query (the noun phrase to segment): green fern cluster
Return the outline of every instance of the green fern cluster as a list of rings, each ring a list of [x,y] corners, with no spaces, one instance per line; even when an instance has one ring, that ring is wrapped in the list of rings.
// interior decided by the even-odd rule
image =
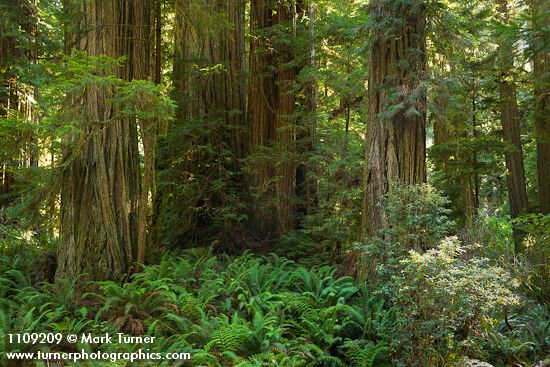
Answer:
[[[546,356],[550,355],[550,309],[548,305],[532,304],[528,304],[524,310],[520,313],[511,315],[493,328],[488,328],[486,338],[480,342],[487,354],[487,358],[497,365],[511,365],[528,364],[538,362],[539,356]]]
[[[145,266],[142,272],[133,276],[128,282],[92,282],[86,285],[87,291],[77,291],[77,283],[63,282],[33,286],[24,272],[18,269],[15,262],[0,262],[5,271],[0,280],[1,309],[0,307],[1,335],[18,332],[46,331],[102,334],[120,331],[130,334],[146,334],[155,337],[154,344],[145,346],[153,351],[170,352],[189,352],[192,356],[192,362],[179,361],[182,365],[227,367],[232,366],[361,366],[380,365],[384,361],[381,344],[377,343],[372,311],[381,312],[379,308],[369,308],[381,301],[347,277],[336,277],[333,267],[306,268],[280,256],[256,257],[249,253],[236,257],[212,254],[209,250],[200,249],[187,251],[181,259],[166,255],[158,265]],[[132,351],[143,346],[110,344],[101,346],[89,345],[77,345],[87,350],[118,351]],[[3,338],[1,353],[18,349],[31,351],[34,347],[8,345]],[[69,350],[73,345],[45,346],[53,350]]]

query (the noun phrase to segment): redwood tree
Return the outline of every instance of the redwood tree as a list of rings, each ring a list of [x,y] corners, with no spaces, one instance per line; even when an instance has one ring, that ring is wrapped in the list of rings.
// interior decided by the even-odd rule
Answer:
[[[474,217],[476,207],[472,173],[465,172],[463,163],[467,158],[467,151],[460,148],[459,139],[467,138],[469,125],[464,119],[464,104],[468,102],[466,96],[460,93],[461,84],[449,83],[449,79],[453,77],[458,71],[451,65],[448,75],[445,69],[448,64],[438,66],[443,72],[434,79],[438,78],[442,82],[435,85],[433,93],[433,103],[435,110],[431,116],[434,134],[434,148],[445,147],[432,156],[434,167],[442,172],[446,181],[452,188],[448,194],[451,201],[451,206],[455,213],[459,213],[464,220],[469,220]]]
[[[31,69],[30,65],[36,62],[38,49],[40,41],[36,36],[37,24],[37,6],[35,2],[27,0],[5,1],[0,6],[0,118],[5,118],[9,120],[36,121],[37,115],[34,107],[36,95],[36,83],[27,77],[20,80]],[[12,186],[15,180],[13,172],[19,169],[38,165],[38,151],[35,133],[31,131],[21,132],[14,129],[8,133],[12,143],[2,147],[0,155],[0,208],[13,203],[16,193]]]
[[[365,194],[363,216],[363,234],[379,237],[386,224],[383,212],[379,206],[382,195],[390,192],[395,184],[413,185],[425,182],[426,178],[426,96],[423,81],[426,64],[426,14],[427,2],[420,0],[406,1],[373,0],[370,5],[372,19],[368,91],[369,113],[366,149]]]
[[[250,14],[251,18],[250,67],[250,78],[248,90],[248,150],[250,166],[248,179],[254,198],[251,205],[250,216],[250,229],[264,238],[273,237],[291,229],[295,223],[295,208],[294,199],[296,179],[294,156],[296,148],[294,118],[293,118],[295,98],[292,88],[296,75],[296,68],[288,64],[294,59],[293,52],[282,39],[291,37],[295,34],[296,1],[289,1],[252,0]],[[264,156],[266,152],[273,153],[269,159]]]
[[[535,127],[537,147],[537,164],[538,194],[540,211],[544,214],[550,214],[550,53],[548,50],[547,33],[547,29],[550,25],[550,18],[548,14],[550,11],[550,6],[548,1],[540,0],[532,0],[532,8],[534,20],[533,22],[535,33],[533,46],[534,52],[534,81],[535,85],[534,89],[535,105]]]
[[[505,160],[507,171],[507,177],[508,195],[510,206],[510,213],[512,218],[516,218],[527,210],[528,204],[523,157],[523,151],[521,141],[520,128],[516,92],[516,87],[513,74],[513,43],[509,37],[501,37],[499,44],[499,57],[500,73],[498,82],[500,95],[500,119],[503,131],[504,140],[513,149],[505,154]],[[507,0],[499,0],[499,10],[505,25],[509,22],[510,15]],[[516,236],[516,248],[518,251],[521,244],[521,238]]]
[[[156,234],[167,242],[182,244],[197,241],[210,241],[226,237],[227,232],[233,232],[239,224],[242,210],[238,203],[243,184],[241,176],[239,159],[244,156],[244,133],[246,84],[244,79],[246,57],[245,44],[245,0],[176,0],[175,7],[174,60],[173,69],[174,92],[173,97],[177,105],[175,121],[169,128],[160,150],[165,156],[159,156],[162,183],[157,200],[158,208],[156,228]]]
[[[114,278],[127,272],[136,257],[139,189],[140,183],[137,123],[120,113],[119,107],[112,101],[113,89],[101,83],[94,83],[71,95],[68,101],[78,113],[75,117],[79,125],[78,132],[73,134],[68,150],[64,153],[61,178],[60,239],[56,277],[73,278],[85,273],[96,279]],[[138,49],[149,40],[148,25],[141,24],[149,17],[144,12],[148,11],[147,1],[131,0],[85,0],[80,3],[80,15],[75,43],[76,47],[91,56],[126,57],[125,63],[104,72],[125,80],[142,77],[137,59],[144,56]],[[74,2],[68,1],[66,5],[71,6]]]

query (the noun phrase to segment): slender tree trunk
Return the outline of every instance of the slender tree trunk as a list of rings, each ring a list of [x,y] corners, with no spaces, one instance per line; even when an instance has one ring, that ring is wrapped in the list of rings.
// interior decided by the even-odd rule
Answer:
[[[155,84],[161,84],[162,68],[162,6],[162,0],[155,0],[155,31],[154,35],[155,45],[155,49],[154,80]]]
[[[425,45],[426,29],[426,10],[427,4],[423,1],[412,1],[399,5],[394,2],[385,0],[372,0],[371,5],[371,15],[374,26],[371,35],[371,51],[369,69],[369,117],[366,150],[367,170],[365,174],[366,184],[366,209],[363,214],[367,217],[362,221],[367,227],[366,234],[373,236],[381,236],[386,224],[384,213],[379,206],[381,197],[392,190],[392,186],[399,183],[407,185],[420,184],[426,181],[425,147],[426,141],[425,89],[422,80],[425,71],[426,57]],[[382,22],[388,22],[388,18],[394,20],[391,28],[376,26]]]
[[[447,186],[450,190],[445,194],[450,197],[453,210],[456,213],[461,213],[466,221],[472,218],[474,211],[474,195],[472,182],[472,178],[469,174],[465,174],[456,163],[461,162],[466,158],[458,147],[457,141],[462,137],[466,137],[466,133],[468,129],[463,118],[462,111],[456,111],[454,106],[450,104],[451,96],[458,91],[452,89],[447,81],[443,81],[440,85],[438,85],[433,93],[433,102],[436,107],[436,111],[433,115],[434,139],[434,147],[445,144],[449,147],[453,147],[454,149],[447,148],[434,162],[436,169],[443,172]],[[448,75],[439,76],[446,79],[454,76],[455,70],[451,65],[451,69]],[[440,69],[444,70],[447,65],[441,65]]]
[[[82,274],[95,279],[115,278],[127,272],[136,257],[137,211],[139,192],[138,142],[136,124],[129,119],[120,117],[117,107],[111,103],[112,93],[111,89],[101,85],[91,85],[82,90],[79,95],[71,96],[72,102],[80,105],[81,130],[74,136],[70,149],[65,153],[62,168],[60,243],[58,249],[58,264],[56,277],[73,279]],[[131,15],[137,4],[131,0],[85,0],[79,3],[81,12],[78,48],[93,56],[107,55],[114,58],[127,57],[125,64],[112,72],[126,81],[132,78],[132,61],[131,40],[136,35],[135,14]]]
[[[514,147],[514,151],[506,153],[505,157],[507,172],[508,193],[510,205],[510,212],[513,219],[526,211],[528,207],[527,195],[525,181],[525,173],[523,161],[523,155],[518,117],[516,94],[516,89],[513,82],[505,81],[499,82],[500,98],[501,122],[505,141]]]
[[[317,109],[318,87],[318,82],[316,78],[313,78],[308,84],[308,111],[310,114],[310,123],[309,128],[310,148],[312,152],[315,151],[317,144],[317,130],[318,122]],[[317,67],[316,34],[316,7],[314,1],[308,1],[307,5],[308,13],[308,18],[310,23],[309,28],[309,39],[311,44],[308,61],[310,67],[314,68]],[[308,176],[306,171],[306,206],[308,214],[316,212],[318,205],[318,179]]]
[[[309,158],[315,149],[316,141],[317,119],[317,96],[318,92],[317,79],[312,75],[309,80],[304,83],[303,92],[305,96],[303,103],[303,118],[301,119],[297,134],[297,149],[300,154],[300,162],[296,168],[296,194],[299,204],[295,211],[302,216],[312,214],[316,211],[318,203],[317,194],[317,180],[315,177],[315,169],[308,162]],[[308,32],[309,48],[307,51],[307,58],[306,68],[315,69],[317,65],[316,57],[315,22],[315,4],[311,1],[298,1],[297,13],[301,15],[303,30]]]
[[[507,171],[507,184],[511,218],[516,218],[521,214],[526,212],[528,205],[522,147],[516,93],[516,88],[513,73],[513,43],[505,37],[501,37],[499,44],[499,54],[500,78],[498,82],[500,95],[500,118],[503,131],[504,141],[510,145],[514,150],[505,154],[505,160]],[[503,19],[504,23],[508,23],[510,17],[507,0],[499,0],[499,10]],[[515,227],[514,232],[516,252],[521,250],[522,237]]]
[[[29,45],[36,36],[36,14],[37,10],[35,2],[27,0],[15,0],[2,4],[0,11],[5,13],[0,15],[0,117],[37,122],[37,117],[33,101],[36,96],[36,87],[20,79],[18,69],[24,69],[37,60],[37,50]],[[34,133],[18,133],[14,138],[14,144],[0,154],[0,209],[13,203],[18,194],[12,189],[15,182],[14,170],[26,168],[36,167],[38,163],[38,142]],[[28,38],[30,41],[28,45],[24,40]],[[21,33],[20,37],[13,33]]]
[[[141,177],[141,182],[140,193],[137,206],[138,207],[137,220],[137,249],[136,260],[140,263],[144,263],[147,246],[147,231],[149,227],[149,199],[154,187],[155,167],[156,125],[155,120],[139,118],[138,121],[141,140],[143,147],[143,158],[144,165]],[[131,56],[133,79],[147,80],[151,79],[150,70],[151,64],[150,60],[151,50],[150,44],[151,36],[151,5],[149,0],[132,0],[132,6],[130,10],[132,14],[133,26]]]
[[[12,66],[16,63],[12,60],[17,56],[16,45],[16,38],[8,35],[12,32],[4,28],[9,25],[9,19],[3,20],[2,24],[0,24],[0,64],[1,70],[0,101],[0,118],[6,118],[13,114],[14,104],[14,97],[18,96],[13,91],[16,85],[15,80],[16,77],[12,70]],[[0,210],[5,206],[9,205],[10,201],[8,196],[11,190],[11,186],[13,182],[13,178],[10,171],[13,169],[14,162],[10,153],[6,150],[0,157],[2,164],[0,182]],[[15,10],[6,6],[6,12]]]
[[[477,209],[479,208],[480,202],[479,197],[480,183],[478,161],[478,153],[477,148],[475,145],[472,150],[471,165],[473,169],[473,185],[472,189],[473,193],[473,211],[472,215],[476,214]],[[476,102],[477,92],[474,86],[472,93],[471,106],[472,104],[472,136],[474,140],[478,138],[477,127],[477,106]]]
[[[550,53],[546,51],[548,47],[548,40],[543,36],[548,33],[541,29],[550,27],[550,5],[548,1],[540,0],[533,0],[532,4],[534,20],[534,26],[540,33],[536,35],[534,45],[534,81],[535,85],[534,89],[535,105],[535,125],[537,148],[537,167],[538,189],[539,206],[540,210],[543,214],[550,214]]]

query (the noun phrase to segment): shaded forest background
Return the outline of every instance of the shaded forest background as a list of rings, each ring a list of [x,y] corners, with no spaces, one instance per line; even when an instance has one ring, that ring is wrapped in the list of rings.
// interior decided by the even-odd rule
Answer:
[[[497,365],[534,365],[550,353],[550,114],[550,6],[546,1],[296,0],[1,0],[0,5],[0,237],[3,255],[3,315],[13,321],[19,304],[35,302],[65,284],[77,300],[46,301],[64,310],[48,319],[55,324],[85,308],[81,318],[109,321],[125,333],[173,336],[174,332],[154,326],[167,316],[193,323],[202,337],[183,337],[175,344],[202,357],[204,365],[359,366],[369,365],[450,366],[467,356],[488,360]],[[281,326],[280,334],[264,332],[248,350],[235,346],[249,340],[247,320],[256,326],[258,311],[270,327]],[[297,319],[292,334],[284,330],[283,309]],[[2,331],[19,330],[23,324],[5,322]],[[276,301],[261,297],[269,292],[286,294]],[[247,335],[232,345],[225,335]],[[217,285],[205,297],[203,282]],[[193,307],[182,295],[197,297]],[[342,327],[331,331],[323,320]],[[152,294],[159,295],[158,303],[148,303]],[[258,351],[270,356],[251,360]],[[247,284],[234,288],[235,278]],[[293,350],[294,342],[307,349]]]

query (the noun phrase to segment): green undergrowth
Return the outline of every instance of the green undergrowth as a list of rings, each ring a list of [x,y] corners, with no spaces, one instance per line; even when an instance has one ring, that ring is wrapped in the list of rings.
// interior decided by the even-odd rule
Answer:
[[[83,349],[89,353],[97,351],[108,352],[188,352],[192,360],[168,361],[136,361],[66,363],[61,365],[136,366],[200,366],[239,367],[258,366],[335,367],[404,366],[410,353],[409,346],[416,352],[419,366],[458,366],[461,362],[448,351],[470,351],[476,356],[498,362],[496,366],[533,366],[529,362],[547,352],[549,344],[550,316],[547,306],[539,306],[518,313],[510,312],[506,323],[498,323],[498,316],[482,324],[488,329],[473,328],[467,339],[458,340],[458,329],[449,324],[449,320],[425,320],[419,311],[427,302],[417,302],[411,307],[405,298],[415,296],[414,288],[423,286],[412,278],[406,285],[403,280],[393,279],[387,286],[404,284],[399,297],[388,297],[383,288],[378,289],[363,283],[359,284],[351,278],[336,276],[336,268],[330,266],[306,267],[278,255],[258,257],[249,253],[236,257],[213,254],[209,249],[191,249],[178,256],[166,254],[157,265],[145,266],[141,272],[119,282],[108,281],[84,283],[80,281],[33,284],[27,259],[20,255],[6,254],[0,257],[0,358],[3,365],[14,366],[55,365],[55,361],[6,363],[6,352],[74,352]],[[122,333],[135,336],[144,335],[155,337],[152,343],[120,343],[96,344],[88,343],[40,345],[9,343],[8,333],[45,333],[49,332],[99,335]],[[442,309],[441,315],[451,315],[459,325],[461,314],[450,309],[445,313],[446,305],[436,296],[430,303],[430,310]],[[457,347],[446,351],[435,358],[433,352],[454,334]],[[413,278],[420,270],[407,263],[401,276]],[[435,259],[426,257],[426,266]],[[432,279],[434,274],[428,272],[426,280]],[[472,294],[478,291],[466,290]]]
[[[383,300],[373,295],[347,277],[335,277],[335,268],[326,266],[309,270],[285,258],[274,255],[260,258],[247,254],[237,257],[214,255],[207,250],[191,250],[182,259],[166,255],[158,265],[147,266],[127,283],[111,281],[88,283],[86,292],[76,293],[75,282],[61,282],[32,286],[30,278],[24,273],[21,258],[2,258],[0,324],[2,361],[8,351],[73,351],[83,349],[87,351],[126,352],[148,349],[152,352],[189,352],[193,358],[189,361],[169,361],[165,365],[200,366],[357,366],[387,366],[387,347],[376,337],[375,324],[384,322]],[[8,343],[6,333],[45,332],[109,334],[147,335],[156,337],[152,344],[67,344],[34,346]],[[159,365],[159,362],[140,362],[141,365]],[[120,361],[115,365],[137,365]]]

